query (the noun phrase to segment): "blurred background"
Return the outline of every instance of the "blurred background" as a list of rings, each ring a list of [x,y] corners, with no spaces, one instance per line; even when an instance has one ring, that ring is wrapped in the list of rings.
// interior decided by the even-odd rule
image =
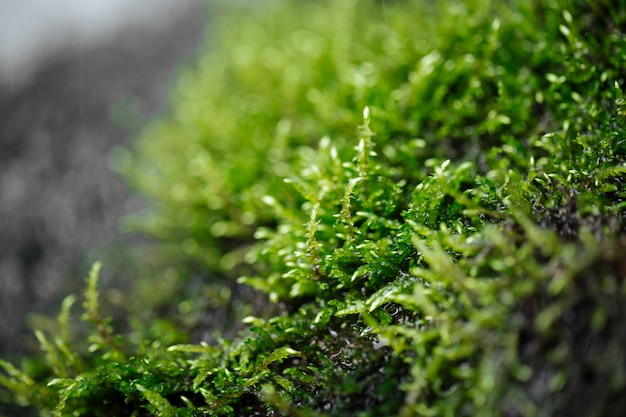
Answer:
[[[37,349],[29,326],[58,311],[60,300],[68,294],[80,291],[92,260],[102,253],[116,252],[120,255],[118,265],[108,265],[120,281],[132,276],[132,263],[124,264],[127,242],[138,238],[121,234],[118,227],[121,216],[143,209],[144,203],[132,195],[124,183],[110,168],[111,155],[117,147],[127,145],[140,125],[163,111],[170,82],[182,65],[193,60],[193,53],[199,45],[204,23],[202,0],[0,0],[0,357],[11,359],[30,349]]]

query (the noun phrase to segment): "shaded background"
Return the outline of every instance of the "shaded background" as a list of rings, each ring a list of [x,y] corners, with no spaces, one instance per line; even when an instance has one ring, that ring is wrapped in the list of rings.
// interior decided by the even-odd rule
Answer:
[[[172,80],[180,66],[192,59],[203,29],[202,0],[3,0],[0,4],[0,358],[15,358],[26,349],[36,349],[29,325],[41,315],[56,313],[63,297],[80,289],[91,260],[87,249],[106,248],[124,253],[125,243],[134,238],[119,233],[119,220],[123,215],[136,212],[145,205],[131,194],[124,183],[109,167],[111,154],[117,146],[129,144],[134,128],[162,111],[167,95],[168,81]],[[132,273],[121,262],[115,269],[119,279],[130,279]]]

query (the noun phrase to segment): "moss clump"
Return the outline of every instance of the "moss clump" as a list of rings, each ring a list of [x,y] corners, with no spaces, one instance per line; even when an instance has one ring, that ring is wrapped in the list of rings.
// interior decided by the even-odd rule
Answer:
[[[622,89],[626,82],[625,4],[618,1],[479,2],[325,1],[298,3],[275,0],[259,6],[231,6],[217,11],[203,56],[180,78],[169,115],[147,126],[134,151],[120,154],[119,167],[133,184],[155,202],[148,216],[135,218],[132,225],[163,240],[172,263],[180,266],[175,277],[197,274],[206,278],[201,295],[182,301],[187,313],[210,307],[206,294],[215,294],[215,306],[230,298],[229,319],[180,334],[161,318],[121,337],[99,315],[95,268],[90,276],[84,318],[93,325],[88,352],[76,353],[68,338],[69,302],[64,305],[59,336],[38,335],[49,366],[36,372],[2,363],[6,373],[0,379],[23,402],[60,415],[194,416],[199,415],[372,415],[497,415],[501,416],[622,415],[626,409],[621,393],[626,387],[625,191],[626,107]],[[251,308],[253,298],[238,287],[249,286],[268,297]],[[208,338],[206,331],[240,329]]]

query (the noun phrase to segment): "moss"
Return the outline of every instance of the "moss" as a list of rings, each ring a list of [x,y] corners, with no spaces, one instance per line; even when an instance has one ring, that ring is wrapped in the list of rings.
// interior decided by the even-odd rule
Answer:
[[[129,225],[161,239],[166,249],[158,253],[176,269],[150,278],[194,291],[168,294],[188,318],[162,317],[139,292],[136,310],[143,321],[127,334],[117,334],[99,312],[96,267],[88,280],[84,319],[92,325],[88,351],[69,340],[69,300],[60,319],[61,336],[38,333],[50,369],[36,377],[5,362],[0,381],[22,401],[58,415],[390,415],[621,415],[626,408],[620,396],[626,385],[624,260],[625,105],[623,96],[626,10],[621,2],[424,2],[339,0],[299,3],[275,0],[261,6],[210,6],[215,14],[199,64],[183,73],[171,98],[171,111],[145,128],[134,149],[119,154],[118,169],[154,203],[148,215],[134,218]],[[183,332],[173,329],[169,320],[186,323]],[[196,319],[205,310],[209,320]]]

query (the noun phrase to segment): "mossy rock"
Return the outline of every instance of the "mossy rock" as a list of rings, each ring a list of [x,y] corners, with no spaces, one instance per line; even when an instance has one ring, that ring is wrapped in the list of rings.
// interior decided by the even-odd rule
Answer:
[[[258,5],[210,6],[207,40],[195,66],[183,72],[171,97],[171,111],[146,127],[133,150],[119,152],[118,168],[135,187],[154,202],[151,210],[128,224],[163,241],[162,262],[176,266],[173,289],[203,280],[199,296],[180,299],[184,291],[166,301],[196,312],[209,306],[229,309],[229,319],[191,324],[183,332],[172,327],[177,317],[161,317],[141,295],[134,310],[153,320],[124,335],[115,335],[109,322],[99,316],[96,267],[90,275],[84,317],[93,327],[89,351],[70,341],[68,325],[71,298],[60,316],[60,336],[37,333],[49,365],[20,370],[5,362],[1,381],[22,402],[59,415],[262,416],[294,415],[507,416],[623,415],[626,409],[622,393],[626,387],[626,313],[625,160],[626,5],[619,1],[490,2],[334,0],[299,3],[275,0]]]

